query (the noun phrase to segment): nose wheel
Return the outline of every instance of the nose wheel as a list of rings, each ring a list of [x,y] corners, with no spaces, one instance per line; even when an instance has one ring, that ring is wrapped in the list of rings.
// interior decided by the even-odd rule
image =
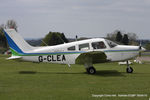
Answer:
[[[129,64],[127,60],[127,65],[126,72],[129,73],[133,73],[133,68],[129,66]]]
[[[126,72],[129,73],[133,73],[133,68],[132,67],[128,67],[127,69],[126,67]]]

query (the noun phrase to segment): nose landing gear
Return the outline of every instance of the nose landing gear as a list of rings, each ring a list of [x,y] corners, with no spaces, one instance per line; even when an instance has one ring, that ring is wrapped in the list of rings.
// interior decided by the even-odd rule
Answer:
[[[128,60],[127,62],[127,66],[126,71],[128,73],[133,73],[133,69],[134,68],[130,67]]]

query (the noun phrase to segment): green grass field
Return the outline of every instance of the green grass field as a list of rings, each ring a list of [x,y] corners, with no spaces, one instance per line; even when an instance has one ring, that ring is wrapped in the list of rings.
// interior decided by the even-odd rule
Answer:
[[[98,64],[94,65],[97,70],[97,74],[95,75],[90,75],[86,74],[84,67],[85,66],[77,65],[72,65],[70,69],[67,65],[55,64],[43,63],[21,62],[23,61],[5,60],[6,56],[4,56],[0,55],[0,100],[149,100],[150,94],[150,64],[141,64],[143,65],[135,64],[131,66],[135,69],[133,74],[129,74],[125,73],[126,67],[125,65],[120,66],[116,63],[112,63]],[[147,94],[147,97],[93,97],[92,94],[96,94],[100,95],[105,94]]]

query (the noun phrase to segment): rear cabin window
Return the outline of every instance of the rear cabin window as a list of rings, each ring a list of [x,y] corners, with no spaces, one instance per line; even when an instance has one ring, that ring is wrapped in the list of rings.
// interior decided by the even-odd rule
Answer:
[[[107,46],[103,43],[105,42],[93,42],[92,45],[93,49],[105,49],[106,47]]]
[[[79,50],[89,50],[89,43],[84,43],[86,44],[80,44],[79,46]]]
[[[74,51],[75,50],[75,46],[72,46],[67,49],[70,51]]]

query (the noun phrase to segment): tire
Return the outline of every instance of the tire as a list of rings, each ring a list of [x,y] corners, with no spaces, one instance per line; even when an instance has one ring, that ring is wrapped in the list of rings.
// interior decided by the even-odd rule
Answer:
[[[92,66],[93,67],[90,67],[86,69],[89,75],[90,74],[95,74],[96,73],[96,69]]]
[[[129,73],[133,73],[133,69],[134,68],[130,67],[126,69],[126,72]]]

